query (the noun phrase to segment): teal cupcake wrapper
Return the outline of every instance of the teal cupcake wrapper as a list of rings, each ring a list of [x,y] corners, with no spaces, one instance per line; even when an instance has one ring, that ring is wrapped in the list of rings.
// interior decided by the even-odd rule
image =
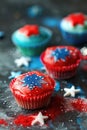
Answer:
[[[27,56],[38,56],[42,53],[40,52],[43,52],[47,46],[47,44],[45,45],[39,46],[38,48],[32,47],[26,48],[18,46],[17,47],[17,48],[22,55]]]
[[[81,33],[82,34],[77,33],[73,34],[75,33],[66,32],[65,30],[61,30],[62,35],[63,37],[67,42],[67,43],[72,45],[73,44],[81,44],[87,42],[87,32]]]
[[[24,48],[31,47],[35,48],[43,45],[48,43],[52,36],[52,31],[49,30],[49,29],[42,27],[40,27],[40,35],[36,36],[32,36],[28,38],[29,37],[27,37],[22,34],[18,34],[18,31],[15,31],[12,35],[12,39],[13,43],[17,46],[24,47]],[[19,35],[21,36],[18,36]]]

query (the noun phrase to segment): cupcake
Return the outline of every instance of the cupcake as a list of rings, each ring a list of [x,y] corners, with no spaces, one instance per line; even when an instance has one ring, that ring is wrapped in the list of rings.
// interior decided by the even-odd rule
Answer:
[[[81,59],[82,56],[80,50],[79,50],[76,48],[72,46],[54,46],[52,47],[48,47],[41,55],[41,60],[50,76],[51,76],[56,79],[67,79],[75,75],[76,73],[77,67],[79,66]]]
[[[86,42],[87,42],[87,16],[82,13],[73,13],[69,15],[62,19],[62,21],[60,23],[60,28],[62,35],[67,42],[71,44],[80,44]]]
[[[22,54],[26,56],[33,56],[40,55],[40,54],[47,46],[52,36],[52,32],[48,29],[44,27],[40,27],[37,25],[26,25],[16,31],[12,34],[12,40],[13,42]]]
[[[27,109],[34,109],[41,108],[48,105],[50,101],[51,97],[52,94],[54,89],[55,83],[53,79],[47,75],[42,73],[38,71],[31,71],[33,72],[28,72],[23,74],[16,78],[11,81],[10,86],[11,91],[15,99],[20,107]]]

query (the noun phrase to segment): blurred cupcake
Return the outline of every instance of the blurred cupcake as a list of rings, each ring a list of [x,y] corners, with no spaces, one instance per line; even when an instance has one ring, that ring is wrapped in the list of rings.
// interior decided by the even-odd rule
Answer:
[[[11,92],[12,92],[15,99],[20,107],[27,109],[34,109],[41,108],[48,105],[50,101],[51,97],[52,94],[54,89],[55,83],[53,79],[47,75],[37,71],[34,71],[30,72],[23,74],[16,78],[11,81],[10,86]]]
[[[62,19],[61,23],[60,24],[60,28],[62,35],[67,42],[71,44],[80,44],[86,42],[87,42],[87,16],[82,13],[73,13],[69,15]]]
[[[82,56],[80,50],[79,50],[76,48],[72,46],[54,46],[52,47],[48,47],[41,55],[41,60],[50,76],[56,79],[67,79],[75,75],[76,73],[77,67],[79,66],[81,59]]]
[[[26,56],[33,56],[40,55],[40,54],[47,46],[52,36],[52,32],[48,29],[44,27],[40,27],[36,25],[26,25],[16,31],[12,34],[12,40],[13,42],[17,47],[22,54]]]

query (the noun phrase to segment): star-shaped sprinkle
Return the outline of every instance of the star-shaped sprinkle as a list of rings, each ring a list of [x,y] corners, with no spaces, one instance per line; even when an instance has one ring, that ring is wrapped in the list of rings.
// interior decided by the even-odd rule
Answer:
[[[8,78],[10,79],[18,77],[21,73],[21,71],[16,72],[12,71],[10,76]]]
[[[51,57],[54,57],[55,63],[56,61],[61,59],[61,60],[65,61],[66,57],[70,55],[70,51],[65,48],[57,48],[51,52]]]
[[[24,88],[26,86],[28,86],[31,90],[36,86],[40,88],[42,87],[41,84],[45,82],[43,81],[44,77],[43,76],[39,76],[35,74],[31,74],[33,75],[29,75],[25,76],[22,82],[25,84],[23,84]]]
[[[0,31],[0,39],[3,39],[5,35],[4,31]]]
[[[38,35],[39,33],[39,27],[36,25],[25,25],[25,26],[19,29],[19,32],[23,33],[24,35],[25,33],[25,36]]]
[[[82,90],[78,89],[75,89],[75,85],[74,87],[73,84],[71,88],[64,88],[65,93],[64,96],[64,97],[67,96],[75,97],[75,94],[80,92]]]
[[[14,61],[18,68],[19,67],[24,66],[28,67],[29,65],[30,60],[31,62],[31,58],[27,57],[22,57],[18,59],[17,59]]]
[[[82,49],[81,47],[81,51],[82,55],[86,56],[87,54],[87,47],[83,47]]]
[[[47,117],[49,116],[43,116],[41,112],[39,112],[37,116],[33,116],[36,118],[32,121],[31,125],[35,125],[35,124],[39,123],[40,126],[43,126],[45,124],[44,120],[49,118]]]

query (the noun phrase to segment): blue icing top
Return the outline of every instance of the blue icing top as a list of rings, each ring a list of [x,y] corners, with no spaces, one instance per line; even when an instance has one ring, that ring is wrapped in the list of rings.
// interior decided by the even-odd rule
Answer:
[[[25,76],[25,77],[22,82],[25,84],[23,84],[24,88],[26,86],[28,86],[31,90],[36,86],[40,88],[42,87],[41,84],[45,82],[43,81],[44,77],[43,76],[39,76],[35,74],[31,74],[33,75],[29,75]]]
[[[12,35],[12,40],[15,45],[18,45],[22,47],[27,47],[25,48],[30,47],[38,47],[40,45],[45,44],[50,40],[52,36],[52,32],[48,29],[43,27],[39,27],[39,30],[40,34],[38,35],[33,35],[28,37],[23,34],[24,33],[19,32],[19,30],[15,31]]]
[[[61,60],[65,61],[66,57],[70,55],[70,51],[65,48],[61,48],[60,50],[60,48],[56,48],[53,52],[52,50],[51,56],[54,57],[55,63],[56,61],[61,59]]]

